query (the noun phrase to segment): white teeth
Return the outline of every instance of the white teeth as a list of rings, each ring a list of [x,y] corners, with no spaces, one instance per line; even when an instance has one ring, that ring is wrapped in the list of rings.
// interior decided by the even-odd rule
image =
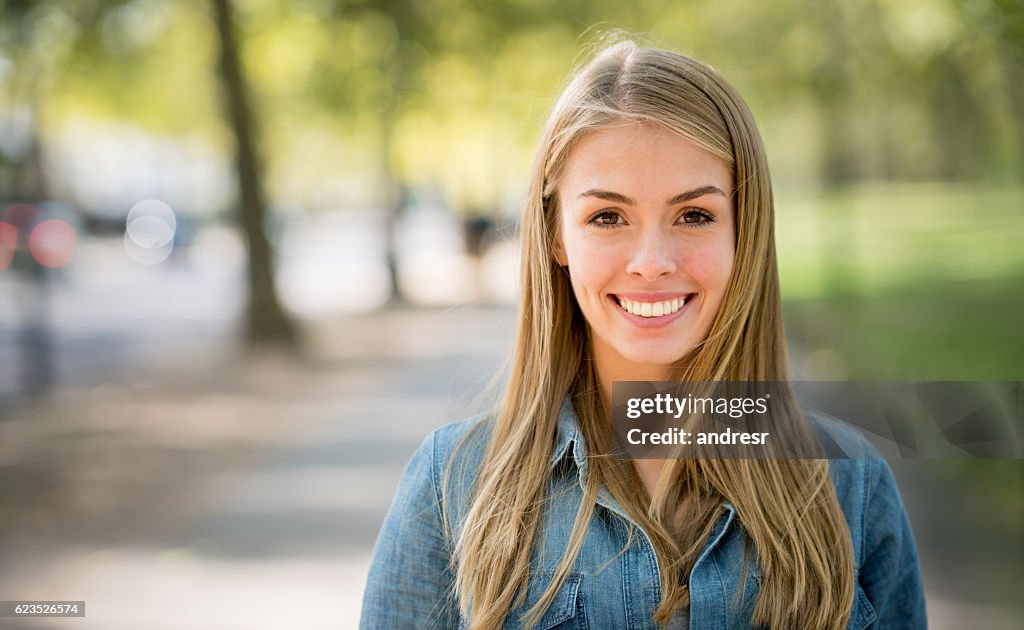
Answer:
[[[676,298],[669,300],[654,303],[634,301],[623,298],[619,298],[619,302],[624,310],[632,314],[648,318],[669,315],[675,313],[686,304],[686,298]]]

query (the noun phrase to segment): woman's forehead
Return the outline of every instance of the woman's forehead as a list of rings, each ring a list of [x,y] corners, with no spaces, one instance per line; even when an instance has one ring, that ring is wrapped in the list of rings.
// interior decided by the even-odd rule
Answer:
[[[730,168],[719,158],[690,140],[659,125],[648,123],[635,123],[608,126],[589,133],[582,137],[569,152],[558,185],[560,196],[563,201],[589,190],[608,190],[621,194],[641,197],[670,195],[704,186],[714,186],[730,194],[733,188],[733,176]]]

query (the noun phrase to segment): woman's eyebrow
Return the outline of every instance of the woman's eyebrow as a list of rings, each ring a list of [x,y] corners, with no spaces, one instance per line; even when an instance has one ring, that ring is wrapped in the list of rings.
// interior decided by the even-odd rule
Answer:
[[[633,206],[637,205],[635,201],[630,198],[615,192],[593,189],[580,193],[579,197],[585,197],[589,196],[621,204]]]
[[[710,194],[717,194],[727,198],[727,196],[719,187],[712,185],[707,185],[677,195],[665,202],[668,207]],[[579,197],[594,197],[613,202],[631,206],[636,206],[637,202],[630,198],[619,193],[604,190],[594,189],[590,189],[580,194]]]
[[[719,187],[712,185],[707,185],[682,193],[671,198],[666,205],[675,205],[681,203],[710,194],[717,194],[727,198],[727,196]]]

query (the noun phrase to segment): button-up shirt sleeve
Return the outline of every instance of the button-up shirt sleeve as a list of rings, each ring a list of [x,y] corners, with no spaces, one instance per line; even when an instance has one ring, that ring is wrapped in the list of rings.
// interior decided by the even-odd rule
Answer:
[[[859,571],[859,582],[878,616],[872,627],[918,629],[927,627],[924,596],[917,551],[908,518],[890,468],[880,456],[868,461],[868,484],[864,517],[863,559]]]
[[[384,522],[375,547],[364,598],[360,627],[365,630],[419,628],[449,628],[458,626],[457,606],[452,596],[454,580],[450,564],[452,550],[443,528],[435,445],[437,434],[433,433],[423,442],[405,469],[394,500]]]

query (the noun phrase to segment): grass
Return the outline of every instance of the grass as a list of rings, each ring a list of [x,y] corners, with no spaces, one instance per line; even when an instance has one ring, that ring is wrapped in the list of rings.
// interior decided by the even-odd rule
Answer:
[[[820,296],[786,301],[784,307],[788,337],[800,355],[812,356],[831,356],[840,373],[828,375],[854,380],[1024,380],[1024,276],[969,281],[961,280],[895,287],[865,295]]]
[[[915,285],[941,285],[951,282],[984,280],[1024,276],[1024,187],[992,187],[937,185],[873,185],[843,191],[796,195],[778,195],[777,242],[784,295],[795,299],[842,295],[869,295]]]
[[[929,185],[875,185],[838,193],[780,197],[777,234],[788,337],[804,357],[825,357],[822,370],[830,377],[866,380],[1024,380],[1024,189]]]

